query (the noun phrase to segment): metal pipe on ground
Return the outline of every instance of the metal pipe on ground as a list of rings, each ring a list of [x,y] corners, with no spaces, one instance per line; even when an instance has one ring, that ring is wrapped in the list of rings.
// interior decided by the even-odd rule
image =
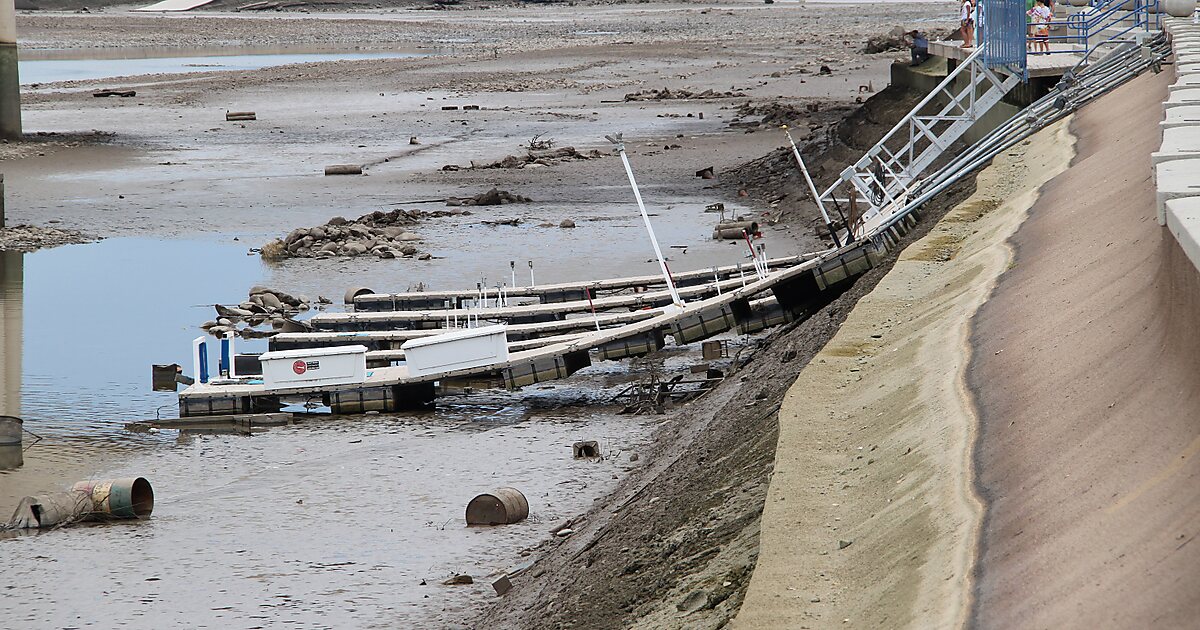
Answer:
[[[154,500],[152,487],[146,479],[138,477],[96,481],[82,481],[75,484],[71,491],[28,496],[21,500],[6,527],[10,529],[30,529],[62,526],[87,519],[102,520],[112,519],[147,518],[152,514]]]
[[[712,234],[712,240],[741,240],[747,233],[752,235],[758,233],[759,229],[757,222],[739,222],[733,223],[719,224]]]
[[[502,487],[490,493],[480,494],[470,501],[466,509],[466,521],[468,526],[479,525],[496,525],[516,523],[528,517],[528,504],[526,498],[519,490],[509,487]]]

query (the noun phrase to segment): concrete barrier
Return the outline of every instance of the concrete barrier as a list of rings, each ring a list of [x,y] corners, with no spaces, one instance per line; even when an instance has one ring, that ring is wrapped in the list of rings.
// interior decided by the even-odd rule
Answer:
[[[1171,34],[1175,61],[1176,82],[1169,87],[1168,98],[1164,105],[1163,137],[1160,149],[1151,156],[1155,176],[1158,222],[1166,226],[1194,265],[1200,270],[1200,25],[1192,23],[1190,19],[1166,18],[1163,27]]]
[[[1152,154],[1152,164],[1157,165],[1163,162],[1179,159],[1195,158],[1200,157],[1200,124],[1188,126],[1178,126],[1164,129],[1162,143],[1159,151]]]
[[[1170,200],[1166,204],[1166,226],[1176,239],[1185,253],[1196,267],[1200,271],[1200,196]]]

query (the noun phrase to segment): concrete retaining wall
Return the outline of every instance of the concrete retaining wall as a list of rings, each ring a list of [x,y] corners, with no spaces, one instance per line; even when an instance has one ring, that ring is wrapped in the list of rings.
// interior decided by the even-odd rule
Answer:
[[[1163,137],[1160,150],[1152,156],[1157,192],[1157,210],[1159,223],[1168,227],[1194,265],[1200,270],[1200,64],[1200,24],[1196,24],[1190,19],[1164,18],[1165,29],[1171,35],[1175,61],[1176,82],[1171,87],[1168,101],[1164,103],[1165,115],[1162,125]]]

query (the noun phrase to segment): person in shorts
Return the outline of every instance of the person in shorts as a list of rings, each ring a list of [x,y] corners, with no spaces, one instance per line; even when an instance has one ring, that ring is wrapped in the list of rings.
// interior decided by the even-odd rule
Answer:
[[[1049,54],[1049,25],[1053,18],[1053,12],[1048,6],[1049,0],[1036,0],[1036,4],[1027,13],[1032,22],[1033,41],[1030,48],[1031,52],[1045,54]]]

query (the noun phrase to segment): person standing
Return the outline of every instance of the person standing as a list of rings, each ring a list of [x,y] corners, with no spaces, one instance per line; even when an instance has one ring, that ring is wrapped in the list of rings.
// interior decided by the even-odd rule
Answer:
[[[975,6],[973,0],[963,0],[960,9],[960,16],[961,30],[963,41],[962,48],[970,48],[974,47]]]
[[[1040,50],[1042,54],[1049,54],[1049,26],[1053,16],[1051,9],[1047,6],[1048,0],[1036,0],[1035,6],[1026,13],[1032,19],[1033,33],[1033,42],[1031,47],[1031,51],[1036,53]]]

